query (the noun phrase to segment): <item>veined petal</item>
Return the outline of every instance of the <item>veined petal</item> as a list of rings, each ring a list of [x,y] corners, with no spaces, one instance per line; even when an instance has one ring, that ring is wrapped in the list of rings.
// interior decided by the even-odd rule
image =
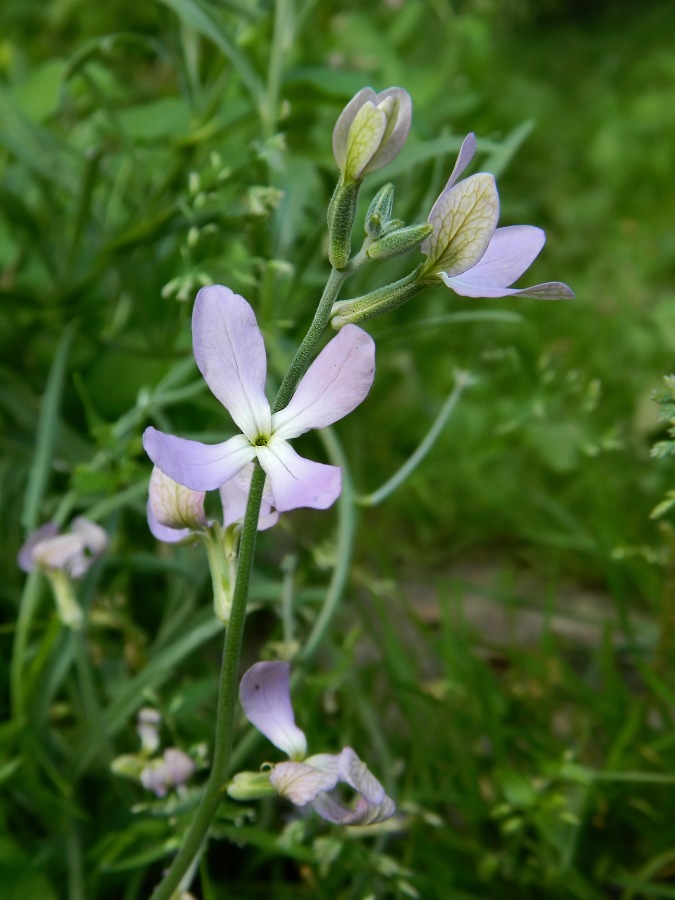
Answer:
[[[227,409],[240,430],[253,442],[259,434],[269,435],[271,411],[265,394],[266,358],[263,337],[258,327],[253,310],[246,300],[226,287],[216,285],[200,289],[197,295],[192,318],[193,346],[197,364],[212,392]]]
[[[383,167],[396,157],[405,143],[410,129],[412,117],[412,101],[408,92],[401,88],[393,87],[381,92],[377,95],[378,106],[387,116],[387,126],[377,151],[364,170],[363,175]]]
[[[479,173],[464,180],[446,193],[442,194],[434,208],[434,216],[428,220],[434,225],[434,231],[429,239],[429,259],[425,266],[427,270],[444,271],[450,276],[458,275],[475,265],[484,254],[494,233],[499,215],[499,199],[493,176],[486,173]]]
[[[244,435],[236,435],[224,443],[209,445],[163,433],[152,427],[145,429],[143,437],[143,445],[153,463],[172,479],[194,491],[204,491],[217,489],[255,457],[256,452]]]
[[[285,439],[294,438],[310,429],[324,427],[337,421],[349,413],[363,401],[371,387],[375,371],[375,344],[369,334],[354,325],[346,325],[339,332],[324,348],[306,372],[288,405],[272,416],[272,429],[275,436]]]
[[[278,763],[270,773],[270,782],[278,793],[287,798],[297,806],[304,806],[315,800],[319,794],[335,787],[338,780],[337,772],[332,773],[301,762],[291,762]]]
[[[241,681],[239,693],[240,700],[247,719],[276,746],[287,754],[291,759],[300,760],[306,755],[306,739],[304,734],[295,724],[294,716],[290,700],[290,689],[289,666],[286,662],[258,662],[245,673]]]
[[[360,759],[353,749],[349,747],[345,747],[340,754],[338,763],[340,780],[348,784],[368,801],[374,803],[380,803],[386,794],[383,786]]]
[[[348,138],[348,148],[345,165],[344,174],[346,180],[353,181],[361,178],[368,164],[372,159],[380,145],[387,129],[388,119],[384,110],[367,101],[359,110],[352,123]]]
[[[377,100],[377,95],[370,87],[364,87],[347,104],[338,118],[333,131],[332,141],[334,156],[339,169],[343,171],[346,162],[349,132],[352,124],[358,112],[367,101],[376,106]]]
[[[245,514],[253,468],[253,464],[248,464],[237,475],[223,484],[220,489],[220,493],[223,510],[223,523],[225,527],[242,522]],[[275,525],[280,515],[274,508],[274,500],[269,480],[265,482],[258,524],[258,530],[265,530]]]
[[[146,511],[149,529],[152,535],[158,540],[167,543],[178,543],[189,538],[196,533],[190,528],[178,528],[164,525],[158,521],[152,508],[150,500],[148,500]]]
[[[379,823],[394,815],[396,808],[394,801],[386,795],[380,803],[370,803],[363,797],[359,796],[353,809],[342,804],[323,791],[317,796],[312,805],[313,809],[324,819],[333,823],[347,826],[360,825],[365,826]]]
[[[313,805],[318,814],[332,822],[347,825],[362,825],[373,824],[390,817],[395,811],[395,804],[386,794],[384,788],[350,747],[345,747],[338,757],[339,780],[347,784],[357,792],[358,796],[354,808],[347,807],[326,794],[319,795]]]
[[[523,225],[497,228],[484,255],[471,269],[466,271],[460,278],[491,287],[508,287],[524,273],[540,252],[546,240],[544,231],[534,226]]]
[[[188,534],[193,530],[206,527],[207,522],[204,510],[205,491],[194,491],[176,482],[155,466],[152,472],[149,484],[148,509],[149,523],[151,514],[155,523],[161,527],[165,527],[174,534],[179,533],[184,537],[183,531],[187,530]],[[182,539],[173,536],[171,542]],[[150,524],[151,532],[154,527]]]
[[[301,507],[320,509],[326,509],[337,499],[341,490],[341,471],[339,467],[314,462],[298,455],[286,441],[274,435],[267,446],[256,448],[258,459],[269,479],[276,509],[282,512]]]
[[[470,133],[465,138],[461,146],[454,166],[451,174],[443,190],[435,202],[429,214],[428,221],[433,223],[436,217],[437,209],[457,180],[470,163],[476,151],[476,139],[474,134]],[[428,256],[433,255],[432,244],[433,233],[420,246],[421,252]]]

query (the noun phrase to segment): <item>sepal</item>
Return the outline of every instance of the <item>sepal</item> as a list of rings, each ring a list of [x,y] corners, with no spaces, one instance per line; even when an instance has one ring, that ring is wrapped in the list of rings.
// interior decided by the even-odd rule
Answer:
[[[276,792],[270,781],[270,772],[259,772],[243,771],[235,775],[227,787],[227,793],[232,799],[243,801],[258,799],[275,794]]]
[[[332,308],[330,324],[333,329],[338,330],[348,324],[362,321],[390,311],[405,303],[428,286],[428,282],[419,279],[420,266],[415,271],[396,282],[383,287],[357,298],[336,303]]]

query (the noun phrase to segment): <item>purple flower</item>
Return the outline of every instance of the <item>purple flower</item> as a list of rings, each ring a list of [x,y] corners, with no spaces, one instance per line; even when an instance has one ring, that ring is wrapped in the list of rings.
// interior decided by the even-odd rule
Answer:
[[[375,171],[389,163],[399,153],[405,142],[411,125],[412,105],[410,96],[404,89],[393,87],[377,94],[367,86],[357,93],[342,111],[334,128],[332,141],[335,160],[346,183],[360,181],[367,173]]]
[[[47,573],[61,571],[74,578],[81,578],[94,562],[107,548],[108,540],[106,532],[99,526],[84,517],[77,517],[72,521],[70,532],[59,534],[55,523],[46,523],[31,534],[22,547],[18,556],[18,565],[25,572],[39,570]]]
[[[319,754],[306,758],[306,737],[296,725],[290,700],[289,667],[286,662],[259,662],[245,673],[240,684],[240,699],[247,718],[276,746],[289,755],[289,760],[275,765],[269,773],[269,782],[276,791],[299,807],[310,805],[320,816],[331,822],[344,825],[368,825],[384,821],[395,813],[395,804],[386,794],[384,788],[350,747],[346,747],[338,754]],[[356,802],[353,808],[346,806],[330,793],[340,783],[348,784],[356,793]]]
[[[346,327],[321,351],[300,382],[289,404],[274,414],[265,395],[266,359],[263,339],[251,307],[242,297],[223,286],[212,286],[198,291],[192,321],[194,353],[197,363],[210,389],[225,407],[242,433],[216,445],[207,445],[160,432],[151,426],[143,435],[144,447],[155,465],[170,478],[193,491],[213,490],[228,482],[256,458],[266,473],[275,509],[281,512],[300,507],[326,508],[334,502],[341,490],[341,473],[338,467],[313,462],[298,455],[287,442],[311,429],[329,425],[351,412],[367,395],[374,377],[374,343],[367,333],[355,326]]]
[[[469,134],[463,142],[450,178],[431,210],[428,220],[435,230],[421,245],[421,250],[428,257],[420,277],[438,277],[458,295],[470,297],[497,297],[519,295],[545,299],[566,299],[574,296],[570,288],[561,282],[549,282],[520,289],[510,287],[530,266],[545,244],[545,234],[541,229],[526,225],[497,228],[499,213],[499,199],[494,177],[486,173],[478,173],[456,183],[474,155],[476,148],[475,135]]]
[[[140,773],[140,780],[143,786],[154,793],[158,797],[164,797],[170,789],[183,785],[193,774],[196,767],[194,761],[189,756],[179,749],[171,747],[164,750],[162,757],[150,760],[145,764]]]
[[[158,540],[168,543],[176,543],[191,539],[214,524],[207,520],[204,511],[205,492],[192,490],[174,481],[155,466],[150,477],[147,515],[150,531]],[[254,464],[249,464],[219,489],[223,511],[223,527],[227,528],[243,521]],[[270,488],[266,485],[263,496],[258,528],[263,531],[277,523],[279,514],[273,509],[273,501]]]

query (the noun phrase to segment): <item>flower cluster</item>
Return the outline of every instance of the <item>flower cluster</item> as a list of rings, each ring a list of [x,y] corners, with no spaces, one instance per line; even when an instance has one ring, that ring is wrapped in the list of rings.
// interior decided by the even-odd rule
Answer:
[[[176,747],[166,747],[160,755],[156,755],[161,743],[160,736],[161,714],[153,707],[143,707],[138,711],[136,731],[141,742],[141,748],[138,753],[119,756],[112,761],[111,768],[114,773],[137,782],[160,798],[165,797],[170,791],[181,788],[191,778],[197,767],[192,757]]]

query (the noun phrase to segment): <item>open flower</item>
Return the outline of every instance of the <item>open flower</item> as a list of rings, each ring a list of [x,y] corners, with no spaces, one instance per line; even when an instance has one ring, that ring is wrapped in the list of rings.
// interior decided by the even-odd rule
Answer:
[[[259,662],[245,673],[240,684],[240,699],[247,718],[276,746],[290,756],[288,761],[277,763],[268,774],[269,783],[280,794],[299,807],[310,805],[320,816],[333,823],[345,825],[366,825],[378,823],[393,816],[396,804],[386,794],[384,788],[351,748],[346,747],[338,754],[320,754],[305,758],[306,740],[304,733],[296,726],[290,700],[289,667],[286,662]],[[354,808],[346,806],[330,793],[340,783],[348,784],[357,794]],[[260,781],[261,775],[241,772],[227,791],[233,796],[244,796],[237,789],[237,778],[245,785]]]
[[[367,395],[374,377],[374,343],[368,334],[357,327],[346,327],[321,351],[300,382],[289,404],[274,414],[265,395],[266,359],[263,339],[252,309],[245,299],[223,286],[212,286],[198,291],[192,321],[194,354],[198,365],[210,389],[226,408],[242,432],[221,444],[209,445],[163,433],[152,427],[147,428],[143,437],[144,447],[155,465],[173,480],[193,491],[205,491],[221,487],[257,457],[268,478],[274,508],[281,512],[300,507],[326,508],[334,502],[341,490],[341,470],[337,467],[313,462],[298,455],[287,441],[311,429],[329,425],[351,412]]]
[[[432,233],[420,246],[427,258],[419,278],[438,278],[459,295],[471,297],[497,297],[516,295],[545,299],[561,299],[574,297],[570,288],[561,282],[548,282],[521,289],[510,287],[530,266],[545,244],[545,234],[540,228],[525,225],[497,228],[499,213],[499,199],[494,177],[487,173],[478,173],[456,183],[477,150],[474,134],[469,134],[462,144],[452,174],[429,214],[428,222],[435,227]]]
[[[93,563],[106,549],[108,542],[107,534],[102,528],[84,517],[77,517],[72,521],[70,532],[60,534],[55,523],[46,523],[31,534],[22,547],[18,556],[18,565],[25,572],[39,570],[44,572],[63,571],[73,578],[81,578]]]
[[[360,181],[367,173],[375,171],[390,162],[399,153],[405,142],[411,125],[412,105],[410,96],[404,89],[393,87],[377,94],[367,86],[357,93],[342,111],[335,125],[332,141],[335,160],[346,183]]]
[[[151,532],[158,540],[168,543],[176,543],[192,539],[214,523],[206,520],[204,509],[205,491],[193,491],[174,481],[155,466],[150,477],[147,511],[148,524]],[[254,464],[249,464],[219,489],[223,511],[223,527],[227,528],[243,521]],[[273,508],[273,500],[270,488],[266,485],[263,496],[258,526],[259,530],[265,530],[277,523],[279,515]]]

